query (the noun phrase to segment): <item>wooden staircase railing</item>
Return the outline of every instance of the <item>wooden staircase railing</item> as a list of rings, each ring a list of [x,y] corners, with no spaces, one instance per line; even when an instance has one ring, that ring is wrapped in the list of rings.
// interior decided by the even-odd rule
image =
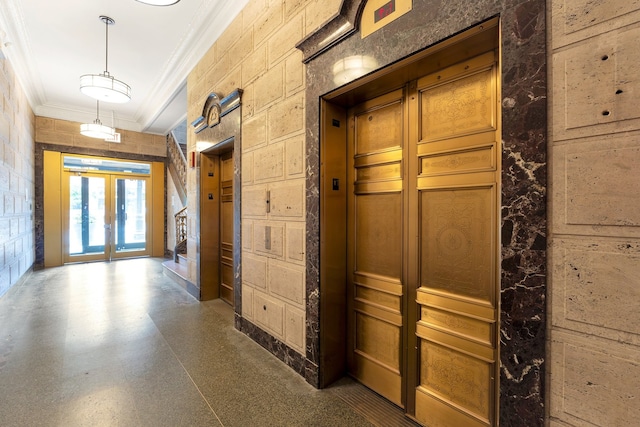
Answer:
[[[176,244],[174,248],[174,260],[177,264],[179,261],[179,254],[185,254],[187,251],[187,208],[186,206],[183,208],[174,215],[175,220],[176,234]]]

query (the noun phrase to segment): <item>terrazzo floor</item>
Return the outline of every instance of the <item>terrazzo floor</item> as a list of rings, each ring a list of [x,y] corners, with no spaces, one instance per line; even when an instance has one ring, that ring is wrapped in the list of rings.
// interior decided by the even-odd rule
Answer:
[[[233,328],[233,309],[219,300],[198,302],[181,287],[162,273],[162,259],[143,258],[105,263],[78,264],[36,271],[0,298],[0,426],[359,426],[384,425],[384,421],[368,420],[330,389],[316,390],[296,373],[249,338]],[[353,381],[343,380],[342,387],[354,387]]]

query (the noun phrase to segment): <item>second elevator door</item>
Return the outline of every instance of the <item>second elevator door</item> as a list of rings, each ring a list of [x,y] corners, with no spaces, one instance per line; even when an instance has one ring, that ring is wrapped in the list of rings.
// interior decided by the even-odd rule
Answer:
[[[234,285],[233,262],[233,241],[234,235],[233,212],[233,152],[230,151],[220,156],[221,181],[220,188],[220,200],[221,200],[220,213],[220,297],[234,307]]]

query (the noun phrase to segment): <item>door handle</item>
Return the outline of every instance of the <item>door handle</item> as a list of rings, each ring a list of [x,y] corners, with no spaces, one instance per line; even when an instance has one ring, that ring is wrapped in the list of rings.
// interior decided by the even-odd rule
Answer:
[[[105,224],[104,227],[105,229],[110,230],[111,228],[111,224]]]

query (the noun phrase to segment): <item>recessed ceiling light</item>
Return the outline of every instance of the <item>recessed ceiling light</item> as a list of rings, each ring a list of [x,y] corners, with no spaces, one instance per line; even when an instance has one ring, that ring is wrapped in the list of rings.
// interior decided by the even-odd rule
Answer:
[[[136,1],[147,4],[151,5],[160,6],[167,6],[175,4],[179,2],[181,0],[136,0]]]

